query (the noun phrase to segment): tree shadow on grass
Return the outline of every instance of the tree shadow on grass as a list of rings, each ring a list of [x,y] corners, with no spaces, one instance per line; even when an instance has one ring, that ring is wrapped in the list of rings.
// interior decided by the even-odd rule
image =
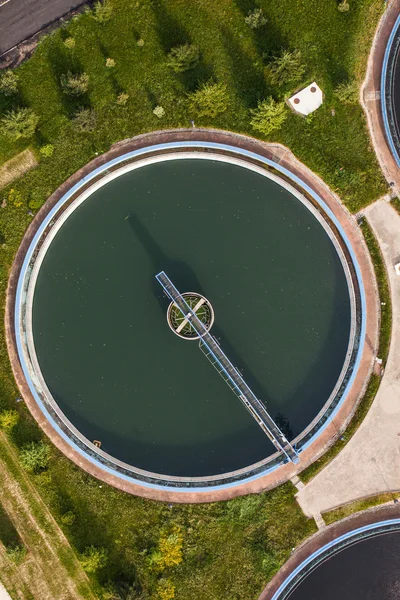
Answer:
[[[59,87],[60,95],[60,100],[63,111],[67,116],[71,117],[79,108],[91,108],[91,103],[88,93],[83,94],[78,96],[74,96],[64,93],[61,86],[61,78],[69,72],[75,75],[82,74],[84,70],[82,65],[74,53],[72,53],[66,49],[56,46],[53,50],[50,57],[50,63],[54,78]]]
[[[267,20],[267,23],[258,29],[251,29],[258,53],[264,61],[276,54],[281,50],[279,49],[288,47],[288,42],[279,29],[275,25],[271,23],[266,12],[264,11],[264,15]],[[249,12],[258,7],[250,0],[233,0],[243,15],[243,20],[248,16]]]

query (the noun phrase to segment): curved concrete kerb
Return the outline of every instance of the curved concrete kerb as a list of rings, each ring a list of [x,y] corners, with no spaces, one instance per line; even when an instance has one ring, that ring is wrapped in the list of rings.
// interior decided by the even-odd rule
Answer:
[[[32,329],[32,304],[34,288],[40,265],[58,230],[75,209],[98,188],[122,174],[150,163],[190,158],[219,160],[254,171],[277,182],[302,202],[322,225],[332,241],[342,261],[350,290],[352,317],[351,337],[344,367],[334,391],[321,412],[305,431],[293,441],[301,452],[300,470],[310,462],[310,458],[326,444],[327,434],[332,438],[331,427],[333,420],[344,408],[347,400],[356,403],[366,375],[370,370],[370,350],[365,354],[364,338],[368,327],[367,302],[364,290],[364,279],[371,288],[368,258],[363,257],[363,247],[346,214],[334,198],[318,180],[314,180],[288,152],[285,161],[279,148],[281,165],[276,160],[277,146],[265,146],[250,139],[221,132],[187,131],[158,133],[140,137],[120,144],[61,187],[40,212],[24,238],[11,276],[7,304],[7,340],[16,379],[31,411],[42,427],[64,453],[92,474],[124,490],[150,497],[181,501],[205,501],[225,498],[274,485],[294,475],[295,466],[284,463],[279,453],[248,468],[218,476],[205,478],[182,478],[163,476],[141,470],[113,458],[84,438],[63,415],[47,388],[36,357]],[[372,328],[369,339],[376,339]]]

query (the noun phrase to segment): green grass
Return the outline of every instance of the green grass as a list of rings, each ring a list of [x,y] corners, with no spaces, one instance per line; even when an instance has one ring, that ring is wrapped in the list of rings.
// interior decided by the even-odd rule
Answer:
[[[17,99],[0,97],[0,113],[19,105],[32,107],[40,118],[37,136],[28,142],[35,152],[46,143],[54,144],[54,155],[40,159],[40,165],[11,186],[22,195],[23,206],[15,206],[11,200],[0,211],[0,289],[3,323],[5,290],[11,263],[29,221],[28,203],[39,205],[71,174],[116,141],[155,129],[190,126],[191,113],[186,95],[211,78],[227,85],[230,101],[226,111],[214,120],[196,119],[196,126],[211,126],[256,136],[250,125],[250,109],[269,94],[279,100],[296,90],[291,87],[276,89],[266,77],[266,65],[281,48],[300,49],[307,69],[303,84],[316,80],[325,93],[325,102],[310,120],[289,113],[283,127],[267,139],[285,144],[312,169],[320,174],[354,212],[383,194],[386,188],[369,142],[362,108],[340,104],[333,94],[334,86],[350,77],[362,82],[372,35],[383,8],[381,0],[352,1],[350,13],[339,13],[333,0],[261,0],[255,3],[262,7],[269,23],[256,33],[245,25],[244,16],[255,4],[249,0],[197,0],[111,0],[115,10],[109,23],[99,24],[87,14],[74,20],[42,41],[31,59],[19,67],[20,91]],[[183,563],[163,574],[171,579],[176,588],[176,600],[255,599],[268,580],[290,554],[291,549],[315,530],[314,522],[305,519],[295,501],[291,484],[267,493],[212,505],[181,506],[150,502],[121,493],[89,477],[54,449],[49,471],[31,478],[59,521],[64,513],[71,510],[76,516],[74,524],[63,527],[74,548],[79,551],[91,544],[108,549],[108,566],[97,574],[101,585],[110,580],[129,580],[142,590],[142,598],[154,598],[159,574],[149,560],[163,531],[176,524],[182,528],[184,539]],[[17,407],[21,417],[11,436],[17,448],[42,436],[22,403],[14,405],[18,393],[10,369],[2,327],[0,334],[0,408]],[[202,54],[199,66],[187,74],[175,75],[164,65],[170,47],[188,41],[198,45]],[[68,70],[88,72],[90,79],[89,91],[82,100],[69,100],[60,90],[60,76]],[[92,134],[80,134],[71,127],[71,117],[78,106],[89,106],[97,112],[97,127]],[[366,414],[380,381],[374,376],[346,436]],[[0,136],[0,165],[28,146],[26,142],[12,143]],[[115,98],[123,90],[130,96],[126,107],[116,106]],[[75,37],[76,48],[68,51],[63,42],[65,37]],[[156,104],[165,108],[165,116],[159,120],[152,112]],[[107,56],[117,61],[114,69],[104,67]],[[10,186],[1,191],[1,199],[8,199]],[[144,47],[137,46],[137,39],[144,39]]]
[[[396,210],[400,215],[400,199],[398,198],[393,198],[391,202],[391,204]]]
[[[381,315],[378,356],[383,359],[383,367],[386,363],[390,344],[392,322],[391,299],[384,261],[377,241],[368,223],[364,220],[361,225],[361,229],[373,262],[375,274],[378,286],[381,305]],[[303,471],[300,475],[301,480],[305,483],[309,481],[323,469],[344,447],[358,429],[365,417],[374,399],[379,387],[381,379],[379,376],[373,374],[370,380],[366,391],[349,425],[346,430],[330,449],[318,460]]]
[[[385,493],[350,503],[336,509],[323,513],[323,517],[326,524],[328,525],[332,523],[345,518],[355,513],[377,506],[391,502],[400,497],[398,493]]]

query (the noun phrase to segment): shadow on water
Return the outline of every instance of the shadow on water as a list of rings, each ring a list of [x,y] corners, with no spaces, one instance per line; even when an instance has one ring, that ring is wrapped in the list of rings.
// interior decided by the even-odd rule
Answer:
[[[175,260],[168,257],[136,214],[131,213],[127,219],[127,222],[131,228],[136,240],[141,244],[153,263],[154,271],[151,282],[152,291],[156,298],[163,313],[165,313],[169,300],[167,300],[160,285],[155,278],[155,275],[164,270],[179,290],[197,292],[207,297],[201,284],[193,270],[183,261]],[[214,324],[212,332],[233,364],[239,371],[248,385],[267,408],[270,403],[267,393],[248,365],[230,341],[225,332],[218,326]],[[280,423],[285,434],[293,436],[293,429],[288,418],[281,413],[277,413],[276,418]]]

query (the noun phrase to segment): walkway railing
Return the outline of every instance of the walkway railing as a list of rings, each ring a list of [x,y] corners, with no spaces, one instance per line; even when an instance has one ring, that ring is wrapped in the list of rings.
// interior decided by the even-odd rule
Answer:
[[[155,277],[163,288],[165,293],[175,304],[189,322],[200,338],[199,346],[202,351],[257,422],[261,428],[277,449],[285,454],[288,459],[295,463],[299,461],[297,452],[291,445],[269,414],[263,405],[246,383],[239,372],[233,365],[222,350],[215,337],[210,334],[205,325],[192,310],[185,300],[163,270]]]

